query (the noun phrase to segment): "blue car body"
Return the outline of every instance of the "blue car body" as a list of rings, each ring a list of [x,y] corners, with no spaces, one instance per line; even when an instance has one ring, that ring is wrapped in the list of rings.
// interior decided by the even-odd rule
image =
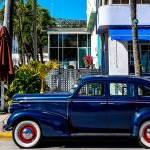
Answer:
[[[27,120],[27,119],[35,121],[38,123],[41,129],[43,137],[78,136],[96,136],[111,135],[130,136],[137,137],[140,125],[145,121],[150,119],[150,97],[147,89],[146,88],[147,96],[138,94],[138,88],[143,87],[150,88],[150,80],[143,78],[139,77],[127,76],[88,76],[81,79],[70,92],[66,93],[40,94],[18,94],[14,95],[12,104],[9,108],[11,115],[5,127],[6,130],[11,130],[22,120]],[[97,83],[101,84],[100,85],[98,90]],[[83,86],[83,93],[80,91]],[[120,94],[116,95],[115,91]],[[109,94],[111,90],[113,94]],[[113,82],[112,86],[109,85]],[[87,85],[91,85],[87,88]],[[128,89],[127,85],[130,85]],[[95,92],[97,94],[92,94]],[[88,94],[85,93],[88,91]]]

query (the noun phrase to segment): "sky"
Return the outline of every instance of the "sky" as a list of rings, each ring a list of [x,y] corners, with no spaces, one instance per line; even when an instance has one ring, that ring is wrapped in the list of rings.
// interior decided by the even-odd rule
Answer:
[[[38,2],[41,6],[42,7],[47,8],[49,11],[51,16],[55,18],[73,19],[76,20],[84,20],[88,19],[86,17],[86,0],[37,0],[37,4]],[[2,6],[2,2],[0,5],[0,9]]]
[[[86,20],[86,0],[37,0],[37,4],[38,3],[43,7],[48,9],[50,13],[51,16],[55,18],[62,18],[69,19],[82,20]]]

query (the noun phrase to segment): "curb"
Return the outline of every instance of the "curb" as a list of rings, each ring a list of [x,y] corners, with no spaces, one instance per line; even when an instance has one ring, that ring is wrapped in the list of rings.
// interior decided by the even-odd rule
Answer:
[[[10,132],[8,133],[4,132],[0,132],[0,139],[5,138],[5,139],[8,138],[12,138],[12,133]]]

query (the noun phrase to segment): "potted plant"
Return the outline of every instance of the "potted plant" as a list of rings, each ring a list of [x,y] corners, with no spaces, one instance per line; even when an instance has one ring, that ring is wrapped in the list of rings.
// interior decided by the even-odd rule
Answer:
[[[84,56],[83,60],[84,60],[85,67],[88,68],[93,64],[93,57],[89,55],[85,55],[87,56]]]

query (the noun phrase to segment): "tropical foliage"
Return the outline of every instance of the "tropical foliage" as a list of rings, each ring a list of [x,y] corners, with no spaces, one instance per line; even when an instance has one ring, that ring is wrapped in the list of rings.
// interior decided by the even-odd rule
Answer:
[[[20,56],[21,64],[24,64],[25,60],[25,54],[27,57],[28,63],[30,60],[30,58],[33,58],[33,42],[34,38],[33,27],[33,11],[34,5],[33,0],[27,0],[25,4],[23,0],[16,0],[14,6],[14,22],[13,33],[15,37],[17,37],[19,45],[19,52]],[[55,27],[54,19],[51,17],[47,9],[43,8],[42,9],[40,5],[37,5],[37,35],[38,51],[40,54],[41,62],[43,62],[43,58],[42,53],[44,47],[47,46],[48,39],[47,37],[47,33],[42,31],[47,31],[48,28]],[[4,8],[2,8],[2,9],[0,12],[0,21],[1,25],[3,23],[4,13]]]
[[[40,82],[41,84],[40,80],[40,76],[36,73],[34,68],[30,66],[32,65],[30,64],[28,65],[24,65],[19,67],[15,69],[15,77],[11,84],[10,83],[10,87],[6,94],[10,98],[16,93],[24,94],[27,93],[39,93],[40,91]]]
[[[31,67],[32,68],[34,68],[35,73],[39,75],[41,82],[41,88],[40,93],[44,93],[44,87],[45,83],[44,85],[44,80],[46,77],[46,76],[51,69],[56,69],[60,66],[59,65],[56,61],[49,61],[44,64],[39,62],[32,61],[31,63],[30,61]]]
[[[15,93],[25,94],[32,93],[40,93],[41,89],[41,87],[43,88],[42,91],[43,89],[42,94],[44,91],[44,86],[47,87],[47,86],[44,81],[45,78],[47,74],[51,69],[55,69],[58,68],[58,63],[54,61],[50,61],[45,64],[43,64],[40,62],[31,61],[29,64],[20,66],[15,69],[15,77],[11,84],[10,83],[10,87],[6,94],[8,96],[11,98]]]

